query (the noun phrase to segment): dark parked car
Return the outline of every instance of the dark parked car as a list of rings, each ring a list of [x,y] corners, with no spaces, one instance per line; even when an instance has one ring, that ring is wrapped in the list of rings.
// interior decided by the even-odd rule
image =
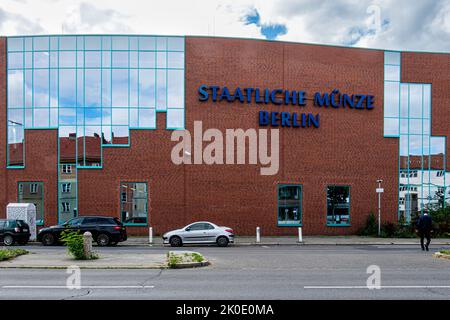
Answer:
[[[121,223],[119,219],[113,217],[97,216],[78,216],[80,217],[73,218],[63,224],[44,228],[40,230],[37,236],[37,240],[42,242],[44,246],[56,245],[60,240],[62,232],[67,230],[78,231],[83,234],[87,231],[92,232],[93,240],[97,242],[99,246],[115,245],[119,242],[127,240],[127,234],[125,226]]]
[[[17,242],[22,245],[24,245],[28,243],[30,236],[30,230],[29,225],[22,220],[8,219],[2,219],[0,222],[0,239],[6,246],[10,246]]]

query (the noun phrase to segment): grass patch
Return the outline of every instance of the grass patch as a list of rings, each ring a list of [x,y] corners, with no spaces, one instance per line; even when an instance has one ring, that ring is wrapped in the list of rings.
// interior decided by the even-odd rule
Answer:
[[[183,252],[179,253],[173,252],[168,252],[167,254],[167,258],[168,266],[171,268],[176,268],[178,264],[189,263],[200,263],[205,261],[204,257],[200,254],[195,252]]]
[[[30,253],[26,250],[22,249],[0,249],[0,261],[2,261],[12,259],[18,256],[27,254]]]
[[[450,249],[444,249],[446,250],[441,250],[440,253],[443,254],[450,255]]]

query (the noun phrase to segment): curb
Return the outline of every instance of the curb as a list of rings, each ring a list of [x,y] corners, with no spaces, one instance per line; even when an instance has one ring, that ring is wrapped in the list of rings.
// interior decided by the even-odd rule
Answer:
[[[202,262],[186,263],[181,263],[171,267],[168,267],[168,269],[180,269],[191,268],[195,268],[209,266],[210,264],[211,263],[207,260],[206,260]]]
[[[168,266],[164,265],[162,266],[77,266],[81,269],[105,270],[124,269],[168,269]],[[1,266],[0,264],[0,269],[37,269],[60,270],[64,270],[68,268],[70,266],[54,266],[46,265],[48,266],[36,265],[28,265],[6,266]]]
[[[433,254],[433,257],[441,259],[446,259],[450,260],[450,255],[448,254],[443,254],[439,252],[437,252]]]

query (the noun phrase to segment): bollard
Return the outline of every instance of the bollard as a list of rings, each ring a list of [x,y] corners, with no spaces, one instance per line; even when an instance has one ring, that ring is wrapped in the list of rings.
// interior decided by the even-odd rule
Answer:
[[[301,243],[303,242],[302,237],[302,229],[300,226],[298,229],[298,242]]]
[[[84,254],[86,259],[91,259],[92,255],[92,234],[88,231],[83,234],[83,244]]]
[[[256,230],[256,243],[260,243],[260,227],[257,227]]]
[[[151,227],[149,227],[149,244],[152,244],[153,242],[153,228]]]

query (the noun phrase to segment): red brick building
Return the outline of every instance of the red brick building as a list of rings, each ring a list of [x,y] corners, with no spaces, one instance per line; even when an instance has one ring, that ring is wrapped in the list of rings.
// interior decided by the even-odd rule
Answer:
[[[450,133],[450,54],[401,52],[397,63],[387,63],[386,51],[255,40],[201,37],[184,37],[181,49],[167,39],[154,38],[157,46],[144,49],[144,40],[138,37],[126,40],[107,36],[73,36],[74,47],[63,37],[0,38],[0,78],[3,85],[0,89],[0,122],[5,127],[0,132],[0,157],[3,163],[0,173],[0,217],[4,217],[7,203],[18,201],[18,184],[38,181],[43,184],[43,225],[52,225],[76,215],[111,215],[129,222],[129,234],[146,234],[149,225],[159,234],[197,220],[207,220],[232,227],[239,235],[251,235],[259,225],[263,235],[287,235],[296,233],[298,225],[306,235],[334,235],[355,234],[364,224],[370,212],[378,212],[377,180],[382,178],[382,222],[397,222],[401,212],[411,215],[410,195],[402,202],[401,186],[412,183],[402,181],[400,172],[420,169],[428,174],[437,170],[444,171],[443,183],[421,180],[416,211],[426,210],[435,188],[443,188],[445,195],[449,192],[450,148],[445,139]],[[195,121],[202,121],[203,131],[213,128],[225,133],[227,129],[279,129],[279,169],[275,175],[261,175],[259,164],[174,164],[170,156],[177,142],[170,139],[174,129],[186,129],[193,135]],[[421,155],[412,152],[412,126],[402,134],[402,101],[397,101],[400,115],[386,113],[386,83],[391,81],[401,86],[408,83],[431,84],[431,117],[423,116],[422,123],[430,119],[431,124],[428,132],[423,124],[421,138],[439,136],[444,139],[444,150],[441,141],[421,142]],[[199,100],[199,86],[228,87],[232,93],[237,88],[301,90],[306,93],[305,106],[278,105],[270,103]],[[259,110],[314,113],[320,115],[320,126],[304,128],[261,126],[258,117]],[[373,96],[373,109],[320,107],[315,105],[314,93],[331,93],[334,88],[349,95],[362,94]],[[182,83],[184,119],[177,128],[173,127],[171,102],[173,70],[181,70],[184,76]],[[152,128],[139,127],[145,115],[140,103],[146,99],[145,90],[155,90],[156,105],[147,109],[155,122]],[[91,70],[99,74],[100,105],[86,103],[93,95],[89,78]],[[73,105],[69,94],[64,97],[66,70],[73,70],[76,87]],[[128,119],[123,123],[115,106],[115,98],[129,103]],[[89,108],[101,110],[101,123],[90,122]],[[37,85],[47,62],[48,85],[42,90]],[[406,155],[400,149],[401,134],[407,135],[410,144]],[[183,62],[178,69],[170,66],[178,64],[170,54],[182,51]],[[88,66],[89,56],[97,54],[102,60],[97,67]],[[155,57],[155,66],[143,67],[145,53]],[[166,79],[166,96],[159,96],[158,79]],[[388,79],[389,66],[399,70],[399,79]],[[126,72],[121,73],[119,66],[121,56],[128,56]],[[31,102],[27,102],[28,75],[32,77]],[[120,95],[120,75],[131,85],[123,87],[124,99]],[[155,84],[145,85],[146,74],[156,77]],[[74,109],[77,116],[75,124],[66,119]],[[387,120],[400,124],[397,129],[387,128]],[[50,120],[40,126],[41,114],[49,115]],[[52,110],[59,110],[58,117],[52,125]],[[420,89],[422,101],[427,97],[426,89]],[[412,95],[408,100],[411,112],[414,108]],[[434,157],[420,162],[413,157]],[[134,111],[140,117],[134,126]],[[72,51],[74,64],[67,62]],[[42,96],[49,97],[41,106]],[[134,94],[138,102],[133,108]],[[111,84],[104,84],[109,75]],[[84,97],[78,102],[81,89]],[[53,87],[53,75],[58,86]],[[63,125],[69,134],[63,135]],[[75,201],[63,201],[65,196]],[[86,132],[92,127],[94,134]],[[158,65],[163,58],[166,64]],[[119,133],[126,128],[126,134]]]

